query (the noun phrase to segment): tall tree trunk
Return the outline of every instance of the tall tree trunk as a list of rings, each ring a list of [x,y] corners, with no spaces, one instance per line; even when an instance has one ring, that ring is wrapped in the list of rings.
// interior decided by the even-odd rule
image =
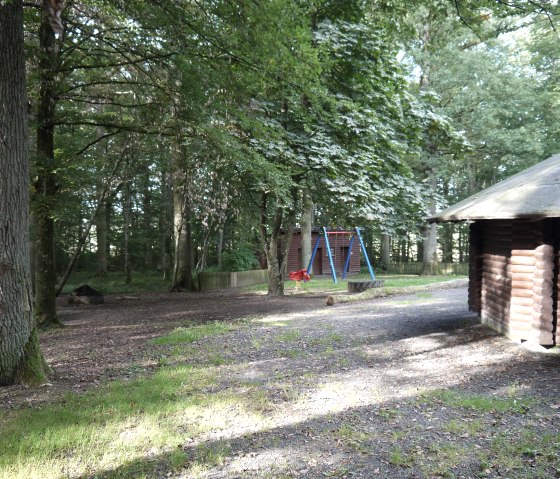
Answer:
[[[160,262],[162,270],[163,280],[168,279],[172,245],[173,231],[171,213],[173,206],[173,200],[170,175],[169,175],[168,171],[164,171],[161,178],[163,191],[162,193],[163,199],[163,208],[161,208],[160,216],[161,246],[161,255]]]
[[[39,93],[37,117],[37,142],[36,163],[37,179],[35,183],[35,193],[33,200],[36,242],[35,316],[39,327],[47,327],[56,324],[60,324],[56,313],[56,299],[55,295],[56,277],[54,246],[54,221],[53,204],[58,190],[56,168],[54,156],[54,127],[56,102],[55,87],[56,72],[59,60],[58,48],[54,34],[44,9],[39,34],[39,48],[40,52],[39,69]]]
[[[441,240],[442,256],[442,261],[445,263],[452,263],[453,261],[454,237],[453,239],[454,229],[454,224],[445,224],[441,226],[441,232],[440,236]]]
[[[423,266],[421,275],[435,275],[437,271],[437,265],[438,261],[437,252],[437,227],[436,223],[426,224],[424,232],[423,253]],[[430,180],[430,187],[432,194],[432,199],[430,200],[429,211],[430,215],[434,215],[436,212],[436,202],[435,197],[437,190],[437,180],[434,172],[432,170]]]
[[[310,262],[312,254],[312,237],[313,215],[314,205],[308,192],[304,192],[303,197],[303,202],[301,226],[302,250],[302,261],[301,268],[306,269]]]
[[[144,190],[142,199],[143,231],[143,257],[142,264],[144,273],[151,269],[152,264],[151,243],[152,202],[152,193],[150,187],[150,171],[149,166],[146,162],[144,172]]]
[[[295,210],[297,194],[293,192],[292,196],[294,203],[292,209],[286,210],[281,207],[276,207],[274,217],[270,226],[271,232],[268,233],[269,222],[267,213],[268,209],[268,195],[263,193],[261,199],[259,228],[262,247],[266,255],[268,267],[268,295],[275,296],[284,296],[284,285],[287,268],[288,253],[292,238],[292,231],[295,224]]]
[[[0,386],[23,382],[33,384],[45,382],[47,367],[40,349],[33,313],[29,250],[29,163],[27,145],[27,109],[23,23],[23,9],[21,0],[0,3],[0,234]]]
[[[172,176],[173,208],[173,224],[174,242],[175,248],[173,274],[171,290],[175,291],[183,289],[192,290],[192,250],[191,217],[190,202],[188,190],[188,176],[185,172],[186,165],[185,158],[185,152],[183,146],[177,146],[173,153]]]
[[[391,236],[387,234],[381,234],[381,251],[380,258],[381,268],[383,271],[387,271],[389,264],[391,260]]]
[[[218,269],[221,269],[222,265],[223,242],[224,236],[224,228],[221,226],[218,230],[217,246],[216,249],[217,265]]]
[[[131,281],[130,252],[129,243],[130,237],[131,215],[131,198],[130,177],[126,182],[124,189],[124,202],[123,206],[124,220],[124,265],[125,283],[130,285]]]
[[[108,247],[107,234],[108,229],[107,220],[107,210],[106,201],[100,206],[95,217],[97,246],[96,255],[97,262],[96,276],[102,276],[106,275],[108,270],[107,265],[107,251]]]

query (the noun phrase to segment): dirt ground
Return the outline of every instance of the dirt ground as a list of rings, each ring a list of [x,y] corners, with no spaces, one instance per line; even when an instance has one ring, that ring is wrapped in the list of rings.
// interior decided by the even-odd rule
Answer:
[[[151,293],[139,295],[107,295],[103,305],[96,306],[78,305],[68,305],[65,297],[59,299],[58,315],[65,327],[41,333],[41,346],[52,371],[49,384],[40,388],[31,388],[20,386],[0,388],[0,408],[12,408],[47,401],[68,391],[83,391],[96,386],[105,380],[130,377],[157,366],[157,358],[148,340],[164,335],[179,326],[269,314],[290,313],[314,309],[324,304],[324,295],[288,295],[281,299],[274,298],[258,293],[239,293],[236,289],[203,293]]]
[[[219,380],[211,394],[229,390],[258,390],[264,399],[258,422],[240,417],[196,438],[186,438],[182,448],[193,461],[202,447],[223,452],[195,474],[187,465],[180,471],[165,470],[155,453],[145,460],[154,465],[152,477],[269,478],[380,477],[384,478],[481,477],[511,478],[560,477],[560,356],[542,351],[531,351],[478,324],[475,315],[467,311],[465,287],[387,298],[326,306],[324,296],[298,295],[275,299],[256,294],[231,292],[199,294],[180,293],[147,295],[133,300],[110,296],[102,306],[64,306],[59,313],[67,328],[44,334],[41,338],[46,357],[55,370],[51,385],[33,389],[18,387],[0,389],[0,405],[9,408],[46,401],[65,391],[84,391],[110,379],[132,377],[157,367],[162,358],[174,359],[166,347],[150,345],[148,340],[165,334],[180,325],[245,318],[241,326],[225,334],[204,338],[190,346],[189,363],[216,369]],[[136,477],[123,470],[114,470],[94,477]]]

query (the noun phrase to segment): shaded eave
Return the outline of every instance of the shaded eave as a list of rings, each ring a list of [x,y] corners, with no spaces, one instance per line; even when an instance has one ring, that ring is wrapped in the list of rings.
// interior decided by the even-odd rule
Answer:
[[[535,220],[556,217],[560,217],[560,154],[554,156],[497,184],[478,193],[428,218],[428,222],[452,222],[503,219],[524,219]]]

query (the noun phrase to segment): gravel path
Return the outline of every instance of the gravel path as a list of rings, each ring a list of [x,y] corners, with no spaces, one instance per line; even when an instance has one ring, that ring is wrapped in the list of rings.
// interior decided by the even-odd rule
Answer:
[[[560,355],[527,350],[477,323],[476,316],[467,311],[467,288],[425,290],[409,295],[342,303],[348,297],[336,297],[335,306],[327,307],[323,295],[293,295],[279,299],[246,292],[214,292],[210,294],[166,293],[146,295],[133,301],[110,296],[101,307],[63,307],[60,314],[67,327],[40,335],[44,352],[55,370],[49,386],[38,388],[13,387],[0,389],[0,408],[40,407],[70,391],[80,393],[99,387],[102,394],[105,382],[180,373],[182,386],[162,397],[166,406],[188,398],[190,406],[163,418],[161,425],[172,439],[155,447],[148,432],[134,425],[136,420],[158,430],[157,423],[145,423],[142,408],[119,433],[118,440],[140,441],[147,446],[134,458],[97,471],[95,466],[78,479],[171,479],[404,478],[560,478]],[[222,333],[191,342],[181,339],[158,345],[152,342],[179,327],[192,328],[214,328]]]
[[[218,383],[209,394],[244,393],[254,402],[252,410],[224,413],[225,423],[184,446],[193,461],[204,451],[214,453],[207,467],[184,471],[177,477],[239,478],[412,477],[559,477],[560,425],[560,357],[526,350],[476,323],[476,316],[466,310],[466,289],[462,288],[321,308],[309,311],[266,315],[225,336],[210,337],[196,343],[188,361],[200,365],[216,364],[217,350],[222,364],[216,367]]]

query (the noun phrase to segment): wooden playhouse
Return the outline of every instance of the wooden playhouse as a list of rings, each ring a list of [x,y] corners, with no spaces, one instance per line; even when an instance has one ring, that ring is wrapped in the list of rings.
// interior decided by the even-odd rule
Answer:
[[[350,244],[352,231],[345,232],[344,235],[342,230],[331,230],[329,234],[334,234],[329,242],[335,270],[337,274],[342,273]],[[297,271],[308,266],[302,264],[302,238],[301,229],[295,227],[292,232],[292,239],[288,256],[288,271]],[[325,243],[321,242],[314,259],[312,267],[312,274],[317,276],[326,275],[331,275],[331,271]],[[355,242],[352,248],[348,274],[358,274],[360,271],[361,248],[359,242]],[[321,233],[321,228],[313,228],[311,244],[315,245],[317,239]]]

